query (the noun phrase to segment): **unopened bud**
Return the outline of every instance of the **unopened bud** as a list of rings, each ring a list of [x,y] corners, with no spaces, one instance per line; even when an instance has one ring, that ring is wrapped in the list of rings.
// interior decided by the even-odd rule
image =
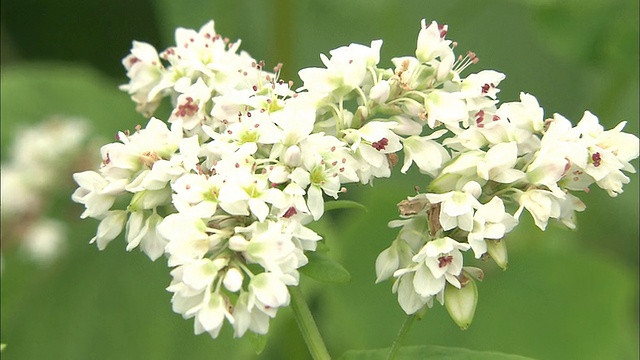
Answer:
[[[472,278],[465,276],[463,272],[460,276],[462,287],[459,289],[448,283],[445,289],[444,297],[445,301],[445,305],[450,316],[459,327],[464,330],[470,326],[474,316],[478,297],[476,284]]]
[[[224,287],[228,290],[232,292],[237,292],[241,288],[243,280],[243,275],[237,268],[233,267],[226,272],[223,282]]]
[[[301,149],[296,145],[295,145],[288,147],[284,155],[284,161],[286,165],[293,167],[297,167],[301,165],[302,161]]]
[[[390,86],[387,80],[382,80],[372,87],[370,91],[369,96],[372,100],[378,103],[384,103],[388,99],[390,92]]]
[[[506,244],[503,239],[495,240],[490,239],[486,239],[487,247],[488,252],[490,256],[501,269],[506,270],[508,266],[508,257]]]
[[[249,243],[244,237],[244,236],[235,234],[231,237],[228,242],[229,249],[235,251],[244,251],[246,250]]]

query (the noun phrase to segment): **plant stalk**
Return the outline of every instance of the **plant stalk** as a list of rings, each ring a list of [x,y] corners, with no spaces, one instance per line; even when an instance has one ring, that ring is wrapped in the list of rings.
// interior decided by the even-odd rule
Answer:
[[[408,316],[402,325],[399,331],[388,355],[387,359],[392,360],[394,359],[402,343],[413,323],[417,315],[413,314]]]
[[[291,306],[297,323],[308,349],[314,360],[330,360],[331,358],[325,345],[321,335],[311,313],[302,293],[298,286],[290,286],[289,290],[291,298]]]

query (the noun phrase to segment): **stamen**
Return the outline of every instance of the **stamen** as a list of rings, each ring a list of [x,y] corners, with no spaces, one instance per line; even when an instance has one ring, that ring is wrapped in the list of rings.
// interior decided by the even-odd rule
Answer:
[[[447,266],[453,262],[453,256],[449,255],[445,255],[447,256],[442,256],[438,258],[439,264],[438,263],[439,268],[443,268],[443,267]]]

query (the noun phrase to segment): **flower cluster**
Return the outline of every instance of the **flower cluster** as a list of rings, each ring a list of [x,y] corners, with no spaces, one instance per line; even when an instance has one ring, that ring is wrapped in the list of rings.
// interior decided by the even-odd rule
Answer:
[[[82,216],[101,220],[93,240],[101,250],[124,230],[128,251],[138,247],[153,260],[166,255],[173,279],[168,289],[172,294],[173,309],[187,318],[195,318],[195,331],[217,337],[226,318],[238,338],[248,331],[264,334],[278,309],[291,301],[287,287],[299,285],[298,269],[309,262],[304,251],[314,251],[321,237],[307,226],[323,216],[325,198],[337,199],[347,183],[372,184],[374,178],[389,177],[402,156],[402,174],[415,164],[420,172],[434,178],[427,191],[400,204],[403,219],[390,224],[401,229],[396,241],[377,258],[378,281],[394,276],[401,307],[411,314],[435,298],[444,302],[446,284],[462,289],[478,271],[463,267],[462,252],[471,249],[479,256],[501,252],[500,239],[514,227],[523,208],[532,213],[541,229],[551,217],[572,225],[573,212],[585,208],[568,190],[586,189],[592,181],[615,195],[628,180],[620,170],[633,171],[628,161],[638,156],[638,139],[617,129],[605,132],[590,113],[574,128],[560,115],[546,121],[534,97],[523,93],[521,102],[497,105],[498,85],[505,75],[487,70],[461,78],[462,71],[478,60],[473,52],[457,59],[453,51],[456,44],[445,38],[447,28],[436,23],[422,24],[415,56],[393,58],[393,69],[378,68],[382,41],[344,46],[320,56],[325,67],[303,69],[298,73],[304,84],[298,90],[279,78],[280,65],[267,72],[264,64],[239,51],[239,42],[232,43],[215,33],[212,21],[198,30],[177,29],[176,46],[159,53],[150,45],[136,41],[123,63],[130,81],[120,88],[128,92],[142,114],[151,117],[166,96],[174,107],[166,123],[153,117],[144,128],[118,133],[118,142],[103,146],[101,169],[74,174],[79,187],[72,198],[87,207]],[[505,201],[521,204],[515,213],[506,212]]]
[[[425,192],[409,198],[398,205],[402,219],[390,222],[388,226],[401,228],[392,245],[381,253],[376,262],[377,282],[394,277],[393,291],[398,293],[399,303],[406,313],[413,314],[426,305],[431,306],[434,298],[444,305],[450,293],[453,301],[461,301],[455,293],[475,278],[482,279],[482,273],[478,268],[464,267],[461,251],[472,250],[476,258],[492,258],[502,269],[507,267],[507,252],[503,237],[515,227],[522,212],[526,210],[531,214],[537,227],[544,231],[550,219],[556,219],[569,228],[575,228],[575,212],[585,210],[585,205],[572,192],[587,191],[594,183],[613,197],[622,192],[622,186],[630,181],[623,171],[636,172],[629,162],[638,157],[638,137],[622,132],[625,122],[606,132],[593,114],[587,111],[576,126],[558,113],[547,119],[534,96],[522,92],[519,102],[499,104],[495,97],[498,83],[505,76],[492,71],[482,71],[462,79],[450,78],[442,86],[448,89],[451,107],[441,113],[451,115],[455,107],[465,114],[459,119],[438,115],[438,119],[451,134],[442,142],[451,158],[429,172],[422,171],[433,177]],[[435,23],[421,29],[416,57],[429,51],[421,48],[421,40],[431,48],[446,52],[440,57],[447,59],[454,56],[436,45],[443,42],[444,26],[438,35]],[[473,315],[472,307],[467,313],[449,312],[461,326],[467,326]],[[433,157],[433,151],[421,153],[422,158]],[[410,58],[410,62],[423,63],[428,57],[421,60]],[[410,86],[404,89],[410,93],[417,90]],[[476,297],[476,293],[468,292],[470,297]],[[440,72],[437,66],[432,72]]]
[[[67,180],[82,157],[82,151],[88,142],[89,132],[86,120],[72,118],[52,117],[32,126],[21,129],[10,149],[10,157],[2,163],[0,180],[2,201],[2,238],[3,250],[13,245],[18,245],[25,250],[28,255],[38,262],[50,262],[58,256],[65,245],[66,235],[66,227],[63,222],[47,215],[54,189],[58,186],[63,185],[62,180]]]

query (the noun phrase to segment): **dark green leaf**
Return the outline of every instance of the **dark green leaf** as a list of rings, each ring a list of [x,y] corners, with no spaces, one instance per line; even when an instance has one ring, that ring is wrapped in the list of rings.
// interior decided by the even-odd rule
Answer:
[[[324,207],[324,211],[329,211],[339,209],[358,209],[362,210],[366,212],[367,208],[362,204],[354,201],[346,200],[337,200],[325,202]]]
[[[321,282],[332,283],[347,283],[350,281],[351,277],[350,273],[340,264],[329,256],[321,252],[307,252],[306,255],[309,259],[309,263],[303,267],[299,269],[301,273]]]
[[[478,351],[460,348],[456,348],[436,346],[408,346],[400,349],[396,357],[397,360],[408,359],[436,359],[459,360],[521,360],[532,359],[523,356],[507,354],[495,352]],[[382,360],[386,359],[390,349],[386,348],[384,349],[370,350],[350,351],[346,352],[339,360]]]
[[[267,335],[262,335],[251,332],[251,333],[247,335],[254,350],[257,355],[261,354],[266,346],[267,342]]]

